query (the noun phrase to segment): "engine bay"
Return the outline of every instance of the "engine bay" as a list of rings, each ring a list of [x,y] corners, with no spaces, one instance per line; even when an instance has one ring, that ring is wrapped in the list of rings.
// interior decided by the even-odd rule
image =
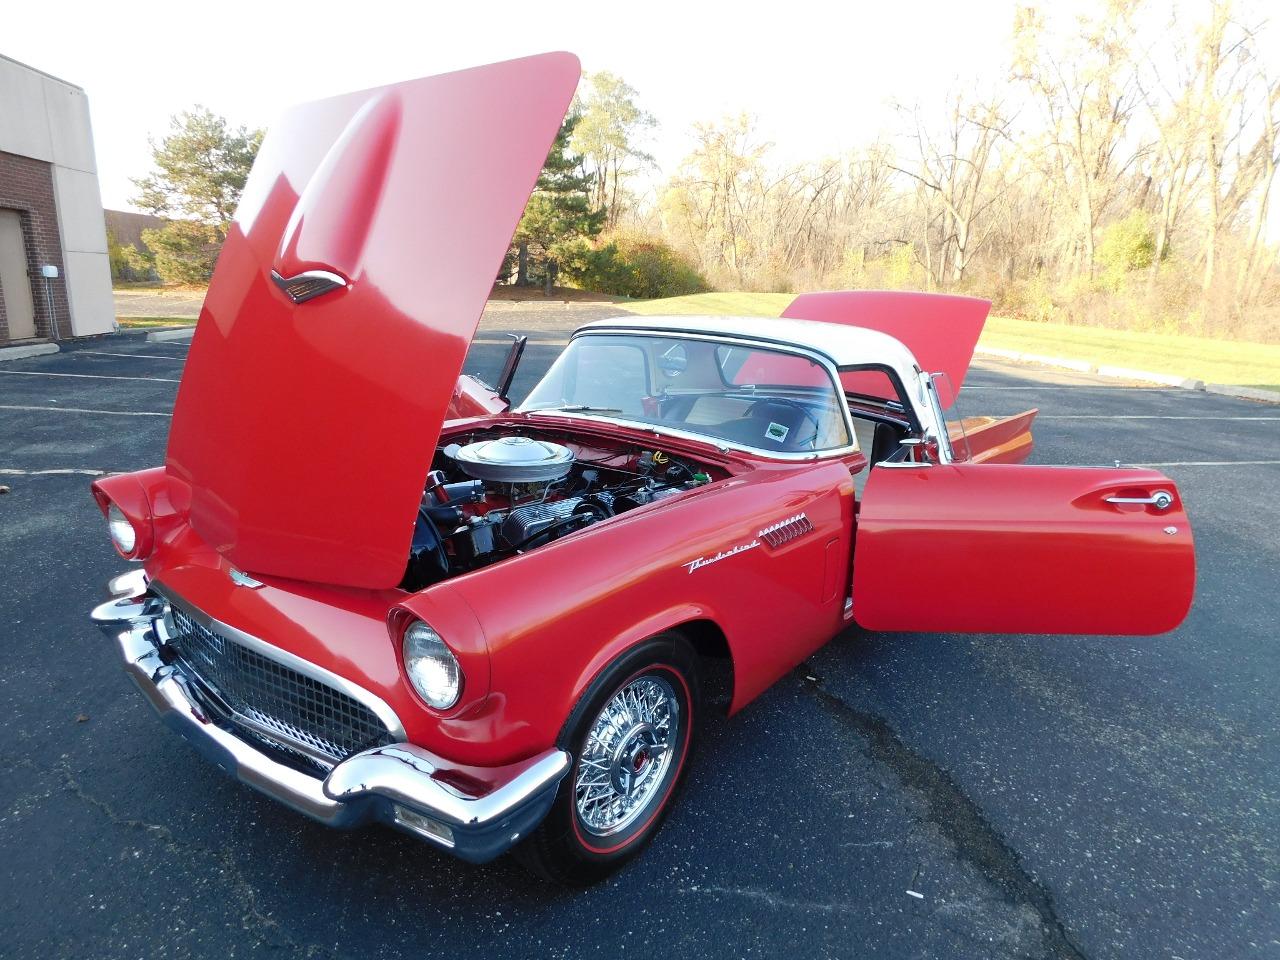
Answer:
[[[452,437],[437,450],[419,508],[402,589],[414,591],[452,577],[528,551],[618,515],[693,490],[728,475],[725,469],[657,449],[584,440],[565,434],[508,427],[470,431]]]

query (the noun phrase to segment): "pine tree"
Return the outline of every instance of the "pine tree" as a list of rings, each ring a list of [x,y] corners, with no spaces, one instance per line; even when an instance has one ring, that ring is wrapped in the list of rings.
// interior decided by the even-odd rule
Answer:
[[[569,142],[579,117],[572,113],[561,125],[513,239],[518,285],[529,285],[531,276],[540,276],[549,295],[556,280],[559,256],[566,244],[598,236],[604,224],[605,210],[593,210],[591,200],[595,177],[583,171],[583,158],[570,152]]]
[[[133,181],[139,192],[132,202],[141,208],[169,221],[164,227],[143,232],[143,240],[156,254],[155,268],[163,280],[190,283],[207,282],[230,225],[262,139],[263,131],[230,127],[226,119],[201,106],[171,116],[170,133],[159,144],[151,142],[154,173]]]

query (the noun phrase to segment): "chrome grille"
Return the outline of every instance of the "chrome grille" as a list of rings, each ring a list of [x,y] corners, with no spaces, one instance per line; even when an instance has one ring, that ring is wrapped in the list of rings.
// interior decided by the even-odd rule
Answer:
[[[179,664],[214,702],[211,706],[226,719],[258,738],[265,737],[308,758],[333,763],[361,750],[395,742],[389,730],[369,707],[334,687],[297,671],[202,624],[176,604],[170,604],[174,634],[168,645],[178,658]]]

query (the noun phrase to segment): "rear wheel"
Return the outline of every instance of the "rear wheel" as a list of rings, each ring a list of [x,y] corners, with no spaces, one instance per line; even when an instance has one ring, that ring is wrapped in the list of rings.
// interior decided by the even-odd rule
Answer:
[[[627,652],[597,679],[578,704],[560,736],[561,746],[575,757],[574,766],[562,782],[552,810],[538,831],[515,851],[518,859],[538,875],[566,885],[585,885],[603,878],[638,853],[659,828],[682,778],[691,752],[700,703],[694,654],[682,637],[664,633]]]

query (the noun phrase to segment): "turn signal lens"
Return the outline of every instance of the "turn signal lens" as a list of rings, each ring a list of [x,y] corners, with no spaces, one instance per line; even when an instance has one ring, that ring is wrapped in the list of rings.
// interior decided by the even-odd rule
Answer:
[[[414,621],[405,632],[402,645],[406,673],[415,690],[431,707],[444,711],[457,703],[461,692],[463,679],[461,668],[456,658],[438,634],[426,622]]]
[[[396,822],[414,832],[418,833],[447,847],[453,847],[455,842],[452,830],[449,826],[425,816],[407,807],[398,804],[394,806],[394,818]]]
[[[126,558],[132,558],[137,546],[137,534],[132,524],[125,516],[118,506],[113,503],[108,507],[107,518],[108,526],[110,535],[118,551]]]

